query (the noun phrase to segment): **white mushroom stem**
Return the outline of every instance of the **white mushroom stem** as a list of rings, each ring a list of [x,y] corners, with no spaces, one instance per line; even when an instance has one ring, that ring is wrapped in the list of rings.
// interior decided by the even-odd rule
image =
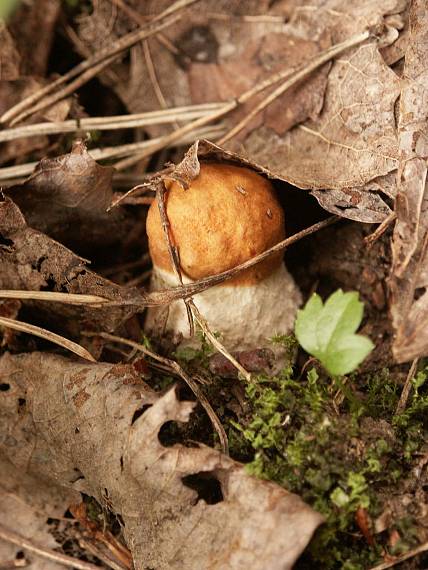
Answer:
[[[271,337],[276,334],[287,334],[292,332],[297,309],[301,302],[301,293],[282,262],[271,274],[256,284],[224,284],[213,287],[195,296],[194,301],[198,308],[209,324],[211,331],[220,333],[222,341],[229,351],[252,349],[267,346]],[[189,338],[189,326],[185,304],[180,300],[167,307],[155,307],[148,309],[145,326],[146,330],[159,334],[163,332],[172,332],[177,340],[182,338],[185,344],[196,346],[199,339]],[[177,286],[176,275],[155,266],[152,273],[151,290],[157,290]],[[193,282],[189,278],[183,276],[183,283]]]

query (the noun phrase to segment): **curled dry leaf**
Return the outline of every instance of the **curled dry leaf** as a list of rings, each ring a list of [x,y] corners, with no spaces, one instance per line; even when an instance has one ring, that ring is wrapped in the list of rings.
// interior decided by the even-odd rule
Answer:
[[[426,102],[428,97],[428,71],[426,54],[428,42],[428,8],[424,0],[414,0],[411,6],[409,24],[409,42],[406,52],[399,112],[398,131],[400,155],[400,164],[397,177],[398,193],[396,203],[397,221],[392,245],[393,257],[393,264],[390,282],[391,296],[391,311],[396,334],[393,350],[397,360],[403,362],[428,354],[428,189],[427,185],[428,133],[428,110]]]
[[[114,170],[112,167],[99,165],[86,150],[85,144],[78,140],[73,146],[71,153],[51,159],[44,159],[37,166],[33,174],[22,184],[11,187],[4,191],[20,208],[28,223],[32,228],[44,233],[86,256],[99,247],[107,248],[126,237],[130,229],[129,223],[120,207],[108,212],[107,211],[113,197],[113,193],[111,184]]]
[[[18,468],[71,489],[84,491],[121,516],[125,526],[125,535],[137,569],[152,567],[163,569],[198,570],[202,568],[259,569],[283,570],[291,567],[322,520],[321,516],[302,502],[300,498],[272,483],[247,476],[242,465],[203,444],[164,446],[158,437],[166,422],[187,422],[195,403],[178,400],[174,388],[161,397],[146,386],[132,366],[104,364],[86,365],[44,353],[16,356],[4,355],[0,361],[0,374],[12,387],[0,404],[0,412],[10,429],[10,435],[17,444],[11,445],[12,439],[1,442],[0,449]],[[26,409],[20,422],[14,421],[17,394],[26,399]],[[198,484],[207,480],[210,493],[204,495]]]

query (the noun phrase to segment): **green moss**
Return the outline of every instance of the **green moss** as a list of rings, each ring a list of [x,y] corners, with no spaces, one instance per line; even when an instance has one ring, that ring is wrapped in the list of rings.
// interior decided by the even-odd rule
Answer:
[[[318,531],[307,552],[298,564],[298,568],[312,568],[356,570],[366,568],[379,561],[381,548],[368,545],[356,523],[356,511],[363,507],[373,519],[382,511],[382,497],[388,496],[389,491],[396,492],[397,483],[405,479],[410,469],[413,456],[422,446],[428,426],[425,416],[428,407],[427,368],[416,375],[406,410],[399,415],[395,415],[401,389],[387,369],[369,377],[355,376],[334,381],[311,368],[303,379],[296,381],[292,367],[287,367],[277,377],[257,376],[246,388],[246,395],[252,411],[239,421],[230,421],[230,440],[232,456],[238,449],[240,454],[249,444],[254,456],[246,467],[249,473],[274,481],[296,493],[325,516],[326,522]],[[411,544],[414,521],[410,519],[400,532],[403,549]],[[339,384],[345,397],[340,406],[334,401]]]

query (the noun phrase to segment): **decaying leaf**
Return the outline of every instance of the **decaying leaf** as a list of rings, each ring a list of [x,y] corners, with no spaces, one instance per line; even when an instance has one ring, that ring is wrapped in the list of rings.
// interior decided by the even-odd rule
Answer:
[[[396,334],[394,353],[398,361],[403,362],[427,354],[428,350],[428,190],[427,182],[428,134],[428,70],[427,63],[428,27],[428,8],[423,0],[415,0],[412,4],[409,23],[409,42],[406,50],[400,102],[398,130],[400,157],[400,164],[397,177],[398,193],[396,203],[397,223],[395,229],[393,243],[393,263],[390,285],[392,297],[391,310]]]
[[[162,428],[167,422],[187,422],[195,403],[178,400],[174,388],[161,396],[147,387],[131,365],[83,364],[45,353],[34,353],[30,355],[4,355],[0,361],[0,376],[12,387],[0,401],[0,415],[9,429],[10,438],[0,443],[1,452],[19,469],[74,490],[84,491],[121,516],[125,525],[125,534],[137,569],[152,567],[163,569],[198,570],[202,568],[259,569],[285,570],[291,567],[322,520],[321,516],[307,506],[296,496],[273,484],[247,475],[242,465],[208,447],[194,442],[189,446],[177,443],[166,448],[159,439]],[[20,422],[14,421],[17,396],[25,398],[26,405]],[[204,494],[198,484],[209,481],[210,493]],[[18,450],[12,441],[20,442]]]
[[[91,157],[82,141],[77,141],[73,147],[71,153],[51,159],[44,159],[37,166],[33,174],[22,184],[11,187],[4,191],[19,207],[24,215],[29,226],[49,236],[84,255],[88,255],[99,247],[108,248],[125,239],[130,229],[129,222],[120,208],[107,212],[113,197],[111,184],[114,168],[106,166],[101,166]]]
[[[283,27],[290,14],[290,3],[276,3],[271,6],[267,0],[253,0],[245,2],[204,0],[191,7],[183,18],[166,32],[166,43],[158,39],[148,40],[145,46],[135,46],[129,69],[122,64],[116,66],[117,80],[113,88],[132,112],[139,112],[166,106],[174,106],[192,103],[231,100],[277,71],[298,65],[329,45],[328,33],[315,41],[309,37],[304,38]],[[289,92],[253,121],[249,128],[259,127],[263,121],[280,133],[309,117],[315,117],[321,109],[326,81],[327,69],[321,69],[306,81]],[[79,20],[79,31],[81,39],[92,48],[100,46],[100,37],[105,43],[123,32],[125,26],[132,27],[141,22],[149,15],[160,12],[168,6],[170,2],[157,0],[138,4],[138,10],[124,10],[120,3],[117,10],[111,6],[98,7],[88,16]],[[245,105],[226,119],[230,125],[239,120],[252,106]],[[160,132],[158,127],[150,132]]]
[[[18,470],[7,457],[0,453],[0,519],[2,524],[25,537],[31,537],[33,541],[47,548],[55,549],[60,546],[49,531],[48,518],[63,517],[71,501],[76,500],[77,493],[58,485],[47,484],[37,478],[30,475],[23,470]],[[26,552],[25,559],[30,563],[33,570],[60,570],[64,568],[59,563],[41,558]],[[22,552],[22,547],[0,540],[0,561],[3,563],[16,560]],[[10,433],[10,426],[4,424],[4,411],[3,408],[0,412],[1,434],[1,446],[7,445],[11,448],[20,446]],[[12,397],[17,401],[19,395],[15,393]],[[14,567],[11,563],[10,568]]]
[[[86,323],[86,327],[112,331],[136,312],[141,296],[135,289],[121,287],[98,275],[88,268],[87,261],[44,234],[28,227],[18,207],[7,197],[0,205],[0,289],[30,290],[35,291],[48,289],[63,292],[93,294],[118,302],[121,306],[96,309],[88,307],[73,306],[56,303],[37,303],[37,315],[53,323],[55,332],[66,332],[74,338],[79,336],[82,321]]]
[[[265,168],[274,176],[301,188],[316,190],[323,207],[344,217],[370,223],[383,221],[389,213],[389,207],[380,196],[374,195],[367,186],[376,178],[387,176],[397,168],[398,150],[395,126],[394,107],[400,88],[399,80],[379,53],[399,39],[399,31],[404,25],[401,13],[406,7],[404,0],[384,0],[375,3],[367,1],[351,4],[345,0],[317,1],[308,6],[286,2],[265,3],[202,2],[166,32],[167,39],[152,38],[131,60],[128,84],[124,79],[124,64],[117,65],[118,81],[114,88],[130,110],[137,111],[198,102],[232,100],[280,70],[296,68],[304,62],[309,63],[320,50],[370,28],[377,37],[339,57],[330,68],[326,65],[282,95],[249,122],[236,138],[227,143],[227,147]],[[100,35],[93,32],[110,22],[109,33],[113,38],[126,23],[133,26],[148,14],[163,8],[157,1],[155,8],[149,2],[135,10],[121,10],[120,3],[116,16],[109,9],[97,10],[80,22],[80,33],[88,45],[98,45]],[[225,124],[232,127],[269,93],[269,88],[225,117]],[[143,83],[145,87],[144,97],[137,96]]]
[[[343,189],[363,186],[374,178],[387,174],[397,167],[397,146],[394,117],[394,106],[399,94],[399,80],[385,64],[373,42],[353,49],[351,54],[342,56],[333,66],[329,74],[327,93],[322,113],[316,121],[309,121],[280,137],[265,126],[249,135],[243,146],[244,153],[267,167],[276,175],[301,188],[320,189]],[[269,152],[274,147],[275,153]]]

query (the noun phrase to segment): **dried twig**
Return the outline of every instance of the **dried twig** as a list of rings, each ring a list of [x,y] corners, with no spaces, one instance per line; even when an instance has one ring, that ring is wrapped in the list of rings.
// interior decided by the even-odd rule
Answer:
[[[156,195],[160,217],[169,254],[173,270],[180,285],[183,285],[181,270],[178,255],[178,249],[171,243],[170,224],[166,210],[165,198],[166,188],[163,180],[160,180],[156,185]],[[191,338],[194,334],[194,326],[192,314],[189,303],[186,299],[183,299],[186,307],[187,315],[189,324],[190,334]]]
[[[368,247],[371,247],[374,243],[376,241],[380,238],[387,229],[392,222],[397,218],[396,212],[392,211],[379,225],[373,232],[364,238],[364,242],[366,243]]]
[[[244,377],[248,382],[251,381],[251,375],[245,369],[229,352],[224,346],[215,336],[212,332],[206,320],[199,311],[192,298],[182,300],[185,302],[190,329],[190,336],[194,336],[194,330],[193,317],[198,322],[205,334],[215,348],[229,360]],[[161,220],[168,249],[170,258],[174,271],[181,286],[183,285],[178,249],[172,244],[169,230],[170,226],[166,210],[165,201],[165,194],[166,190],[163,180],[157,184],[157,198]]]
[[[70,351],[84,359],[93,362],[97,362],[88,351],[78,344],[52,332],[37,326],[27,323],[4,317],[0,317],[0,326],[27,333],[44,339],[54,343]]]
[[[103,562],[105,565],[113,570],[128,570],[132,567],[129,565],[125,566],[125,565],[114,560],[104,553],[103,551],[96,543],[92,542],[89,539],[81,538],[79,540],[79,545],[86,550]]]
[[[82,333],[88,336],[97,336],[113,342],[121,343],[132,347],[142,352],[154,360],[161,363],[172,373],[180,377],[191,389],[200,403],[207,413],[219,437],[223,452],[228,453],[228,442],[226,433],[219,419],[205,396],[201,390],[197,382],[187,374],[181,366],[175,361],[159,355],[143,345],[128,339],[102,332],[96,333]]]
[[[211,331],[207,322],[194,303],[193,299],[189,299],[188,303],[192,311],[193,316],[198,323],[206,337],[207,337],[215,348],[228,360],[229,360],[248,382],[251,382],[251,376],[249,372],[227,351],[223,345],[215,336]]]
[[[94,130],[112,130],[133,128],[164,124],[174,123],[178,120],[183,121],[193,120],[200,117],[206,116],[218,109],[223,107],[224,103],[207,103],[209,104],[192,105],[134,114],[99,117],[93,117],[53,122],[45,122],[4,129],[0,133],[0,142],[5,142],[24,137],[69,133]]]
[[[160,141],[163,137],[159,137],[151,140],[109,147],[89,149],[89,151],[94,160],[100,160],[118,158],[124,156],[128,156],[141,151],[141,149],[150,148],[156,141]],[[225,131],[223,125],[214,125],[202,130],[193,131],[182,138],[174,141],[176,144],[182,144],[193,143],[196,138],[216,138]],[[32,173],[39,162],[32,162],[15,166],[0,168],[0,180],[6,180],[17,177],[28,175]]]
[[[41,546],[29,539],[27,539],[16,533],[8,529],[0,523],[0,539],[7,541],[33,553],[39,556],[53,561],[68,567],[74,568],[80,570],[100,570],[99,566],[86,562],[80,560],[76,558],[62,554],[50,549]]]
[[[82,305],[100,306],[110,302],[110,300],[101,296],[81,294],[63,293],[59,292],[41,291],[15,290],[0,290],[0,298],[10,298],[24,300],[37,300],[53,302],[60,302],[65,304]]]
[[[218,274],[204,278],[200,280],[177,287],[148,293],[144,294],[142,306],[154,306],[165,305],[177,300],[191,297],[215,285],[217,285],[258,264],[275,253],[285,250],[289,246],[303,238],[308,236],[339,221],[341,218],[337,216],[332,216],[324,220],[317,223],[287,238],[258,255],[235,267]]]
[[[404,561],[414,557],[424,552],[428,551],[428,542],[425,542],[417,547],[393,559],[383,563],[371,568],[370,570],[385,570],[392,567],[397,565]]]
[[[408,398],[411,390],[412,384],[417,368],[419,358],[415,358],[412,362],[407,375],[406,379],[396,410],[395,414],[398,415],[402,413],[405,410]]]
[[[100,72],[119,56],[121,52],[129,48],[133,45],[157,33],[177,21],[181,16],[178,12],[200,0],[177,0],[165,10],[156,16],[144,26],[120,38],[108,47],[102,49],[50,84],[27,97],[4,113],[0,118],[0,123],[8,123],[12,125],[23,120],[32,114],[42,110],[70,94]],[[78,78],[50,97],[49,94],[74,77]]]

